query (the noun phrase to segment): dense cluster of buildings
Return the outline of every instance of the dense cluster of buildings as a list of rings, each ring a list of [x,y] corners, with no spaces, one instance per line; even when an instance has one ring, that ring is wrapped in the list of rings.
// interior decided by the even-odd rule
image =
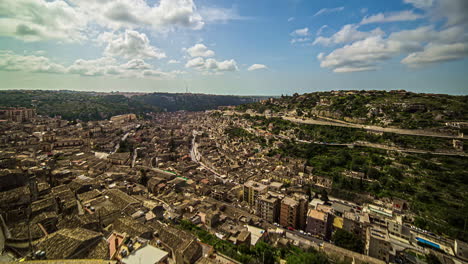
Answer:
[[[466,261],[466,244],[461,241],[438,237],[407,225],[404,220],[408,205],[404,200],[376,201],[372,204],[358,205],[349,202],[307,193],[302,187],[309,183],[325,189],[329,187],[325,181],[310,172],[303,160],[285,157],[270,157],[263,154],[270,145],[268,131],[252,131],[259,138],[248,141],[230,136],[226,129],[242,125],[240,120],[207,112],[150,113],[144,121],[131,114],[114,117],[109,120],[86,122],[69,122],[63,119],[24,114],[26,118],[12,119],[0,123],[0,261],[56,261],[66,263],[71,259],[78,263],[132,263],[232,263],[231,259],[216,251],[214,247],[203,243],[192,233],[180,227],[183,221],[188,221],[219,238],[237,245],[255,245],[262,240],[277,246],[295,245],[303,248],[313,247],[338,260],[360,263],[380,263],[394,261],[408,252],[428,253],[424,243],[438,245],[441,259]],[[365,242],[365,255],[339,248],[329,243],[333,233],[340,229],[353,233]]]

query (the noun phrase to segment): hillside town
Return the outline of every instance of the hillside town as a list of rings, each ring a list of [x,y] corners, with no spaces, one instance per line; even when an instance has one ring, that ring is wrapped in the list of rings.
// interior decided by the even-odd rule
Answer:
[[[430,256],[445,264],[459,264],[468,262],[468,244],[461,240],[415,227],[411,202],[397,197],[368,197],[361,203],[332,196],[333,178],[322,176],[302,158],[278,154],[266,155],[293,137],[292,133],[278,135],[272,132],[274,124],[264,130],[256,128],[254,121],[244,119],[225,111],[188,112],[184,111],[149,113],[142,118],[132,114],[117,115],[102,121],[68,121],[59,117],[38,116],[33,108],[4,108],[0,112],[0,262],[63,263],[148,263],[242,263],[240,250],[229,250],[231,245],[238,249],[255,247],[266,244],[274,248],[295,248],[304,252],[320,252],[332,263],[415,263],[427,263]],[[363,243],[355,250],[343,247],[337,242],[339,233],[348,235]],[[272,263],[264,250],[263,255],[251,258],[249,263]],[[360,172],[348,169],[345,177],[364,180]],[[235,135],[249,132],[247,138]]]

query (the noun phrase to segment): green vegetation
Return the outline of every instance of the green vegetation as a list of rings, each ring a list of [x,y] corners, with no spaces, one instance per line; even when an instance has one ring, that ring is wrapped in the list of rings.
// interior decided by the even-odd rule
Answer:
[[[124,139],[126,140],[120,142],[119,145],[119,149],[116,151],[120,153],[127,152],[133,152],[135,148],[134,144],[130,141],[128,139]]]
[[[269,155],[279,154],[307,159],[307,165],[314,167],[313,174],[333,178],[333,189],[331,195],[336,197],[363,202],[360,198],[370,194],[376,197],[398,197],[408,200],[411,205],[411,210],[417,214],[415,225],[441,234],[445,234],[468,241],[468,234],[462,230],[468,218],[468,169],[466,165],[468,161],[467,157],[457,157],[393,153],[389,154],[383,150],[359,147],[351,149],[344,147],[338,147],[296,143],[287,140],[281,147],[271,151]],[[354,178],[347,176],[345,171],[354,171],[362,173]]]
[[[321,253],[317,252],[312,249],[306,252],[296,247],[292,246],[284,248],[275,248],[265,242],[260,241],[255,246],[239,245],[235,245],[225,240],[219,239],[214,235],[186,220],[182,220],[179,225],[179,228],[189,231],[198,237],[201,241],[214,247],[214,249],[221,253],[242,263],[249,263],[253,264],[260,263],[265,263],[269,264],[278,263],[280,259],[286,259],[287,263],[297,264],[301,263],[312,264],[328,264],[329,262],[326,256]]]
[[[247,97],[224,95],[193,94],[185,94],[154,93],[150,94],[140,95],[132,97],[132,100],[145,104],[157,106],[162,109],[169,112],[181,110],[194,111],[202,111],[211,109],[215,109],[220,106],[237,105],[250,103],[255,101],[256,97]]]
[[[265,138],[257,136],[253,134],[242,128],[236,127],[230,127],[226,129],[225,130],[225,134],[232,138],[240,138],[244,140],[254,141],[264,146],[266,145],[266,141]]]
[[[35,107],[39,115],[56,116],[60,116],[64,119],[69,120],[74,120],[79,119],[85,121],[106,119],[116,115],[128,113],[134,113],[140,116],[150,112],[187,110],[194,111],[202,111],[210,109],[215,109],[219,106],[228,105],[235,105],[252,102],[257,99],[253,97],[223,96],[199,94],[184,94],[156,93],[140,95],[129,97],[120,94],[70,91],[14,90],[0,91],[0,107]]]
[[[367,124],[390,126],[413,129],[418,128],[443,127],[445,122],[468,120],[468,96],[457,96],[434,94],[420,94],[408,92],[395,93],[382,91],[359,91],[352,92],[344,91],[339,93],[325,92],[318,92],[301,95],[295,94],[292,96],[283,96],[277,99],[265,102],[238,106],[237,111],[244,111],[251,109],[263,114],[267,110],[274,112],[288,112],[295,109],[299,116],[311,117],[318,114],[343,120],[348,119]]]
[[[465,223],[468,219],[468,170],[466,157],[400,153],[373,148],[361,147],[332,146],[328,145],[301,143],[294,140],[282,140],[278,147],[270,148],[267,155],[271,156],[280,155],[286,157],[295,157],[304,159],[307,165],[313,167],[313,174],[331,179],[333,183],[330,195],[340,198],[360,202],[369,201],[369,195],[378,198],[389,197],[397,197],[409,201],[411,210],[416,214],[414,225],[440,234],[444,234],[467,241],[468,233],[464,231]],[[359,129],[336,127],[295,124],[279,118],[268,118],[246,115],[241,116],[252,122],[254,128],[265,129],[272,126],[271,132],[275,134],[283,134],[292,133],[302,139],[317,142],[340,143],[350,143],[357,140],[397,145],[428,150],[444,148],[450,141],[446,139],[389,134],[377,135],[367,133]]]
[[[258,116],[242,115],[241,117],[254,123],[255,128],[266,130],[270,126],[274,127],[270,130],[274,134],[283,134],[287,132],[292,132],[298,139],[315,142],[339,144],[346,144],[353,143],[357,141],[362,141],[379,144],[391,145],[395,145],[402,148],[417,149],[430,151],[452,149],[452,140],[447,138],[423,137],[419,136],[403,135],[391,133],[384,133],[381,135],[370,133],[362,129],[356,128],[327,126],[295,123],[281,118],[266,118],[262,116]],[[464,144],[468,144],[468,140],[463,140]]]
[[[339,229],[335,231],[333,235],[332,240],[335,244],[336,245],[343,248],[357,252],[362,254],[364,251],[364,244],[361,238],[354,234],[342,229]]]

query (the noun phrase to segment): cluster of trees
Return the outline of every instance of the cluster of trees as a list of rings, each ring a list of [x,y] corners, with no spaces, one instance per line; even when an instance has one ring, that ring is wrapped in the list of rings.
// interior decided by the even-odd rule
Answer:
[[[364,243],[360,237],[354,234],[342,229],[337,229],[334,233],[332,239],[335,245],[352,251],[357,252],[362,254],[364,251]]]
[[[293,246],[276,248],[265,242],[259,241],[255,246],[245,245],[235,245],[225,240],[219,239],[216,236],[186,220],[182,220],[179,225],[180,228],[191,232],[199,238],[204,243],[211,245],[219,252],[242,263],[256,264],[261,263],[271,264],[278,263],[280,259],[285,259],[287,263],[296,264],[328,264],[329,262],[328,258],[323,254],[311,249],[309,251],[305,251],[299,248]]]
[[[169,112],[182,110],[193,111],[203,111],[211,109],[215,109],[219,106],[225,106],[246,104],[255,102],[258,98],[254,97],[222,95],[196,94],[172,93],[152,93],[132,97],[132,100],[145,104],[157,106],[162,109]]]
[[[467,241],[468,235],[464,230],[468,216],[468,170],[466,166],[467,158],[463,157],[426,155],[388,153],[382,150],[359,147],[351,149],[344,147],[316,145],[285,141],[279,148],[271,150],[269,155],[280,154],[284,156],[296,157],[305,159],[308,165],[313,167],[313,174],[333,179],[333,196],[358,202],[366,194],[370,194],[376,197],[398,197],[408,200],[411,205],[411,209],[420,216],[415,223],[419,227],[439,233],[443,233]],[[362,178],[352,178],[344,175],[345,169],[362,173]]]
[[[237,110],[244,111],[250,108],[260,113],[268,109],[274,112],[296,109],[299,115],[308,115],[312,109],[321,110],[338,113],[343,117],[362,119],[367,124],[371,124],[382,125],[382,119],[391,120],[389,125],[412,129],[421,128],[438,127],[443,126],[445,122],[449,121],[468,120],[468,96],[434,95],[411,93],[391,93],[383,91],[378,91],[371,93],[363,91],[361,93],[353,94],[334,95],[329,92],[319,92],[306,94],[302,95],[296,94],[292,96],[282,96],[273,104],[268,102],[263,104],[258,103],[241,106]],[[330,105],[319,105],[320,99],[325,99],[330,100]],[[369,111],[372,108],[379,108],[380,111],[375,112]]]
[[[266,118],[262,116],[253,116],[245,114],[241,117],[256,122],[259,128],[265,129],[271,124],[273,124],[272,133],[277,134],[288,130],[293,129],[295,135],[298,139],[312,141],[331,143],[352,143],[356,141],[365,141],[373,143],[392,145],[394,144],[403,148],[411,148],[431,151],[443,149],[453,149],[451,139],[445,138],[426,137],[396,134],[392,133],[383,133],[383,135],[379,135],[366,132],[364,129],[343,127],[337,127],[295,123],[281,118]],[[468,140],[463,141],[468,145]]]
[[[266,141],[265,138],[257,136],[253,134],[242,128],[238,127],[230,127],[225,129],[225,134],[229,136],[231,138],[240,138],[251,141],[255,141],[255,142],[259,143],[264,146],[266,145]]]
[[[62,116],[63,119],[70,120],[74,120],[79,119],[84,121],[95,120],[103,120],[115,115],[130,113],[145,116],[145,113],[164,111],[177,111],[181,110],[196,111],[202,111],[210,109],[215,109],[219,106],[244,104],[253,102],[259,98],[253,97],[225,96],[198,94],[184,94],[156,93],[133,96],[129,98],[118,94],[100,94],[93,92],[59,91],[24,90],[11,90],[7,91],[0,91],[0,106],[7,107],[35,107],[39,115],[56,116]]]

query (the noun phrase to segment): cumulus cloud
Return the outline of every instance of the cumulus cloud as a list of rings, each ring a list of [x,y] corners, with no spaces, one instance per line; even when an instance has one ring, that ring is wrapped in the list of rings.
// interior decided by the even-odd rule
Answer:
[[[242,16],[241,16],[236,8],[233,7],[231,8],[209,7],[204,7],[200,9],[200,14],[204,20],[204,21],[209,22],[218,22],[225,23],[232,20],[246,20],[250,18]]]
[[[68,67],[67,72],[71,74],[77,74],[83,76],[115,76],[121,78],[143,78],[168,79],[175,78],[179,73],[175,71],[171,72],[165,72],[159,69],[156,69],[151,65],[140,59],[134,59],[122,64],[118,62],[115,58],[109,57],[103,57],[98,59],[88,60],[84,60],[80,59],[75,61],[73,64]]]
[[[153,58],[160,59],[166,57],[165,53],[159,49],[151,45],[149,40],[146,34],[142,33],[132,30],[127,30],[124,32],[119,34],[109,33],[107,32],[100,35],[99,40],[102,43],[107,43],[104,54],[108,56],[113,56],[120,57],[128,59],[135,58]]]
[[[190,60],[186,63],[185,67],[188,68],[193,68],[201,71],[204,70],[221,72],[226,71],[238,71],[237,63],[234,59],[221,61],[218,61],[212,58],[206,59],[206,60],[201,57],[197,57]]]
[[[462,0],[435,0],[431,1],[421,0],[404,0],[425,12],[424,16],[430,17],[433,24],[405,30],[394,31],[385,38],[384,34],[365,35],[370,32],[356,33],[357,28],[348,27],[348,31],[343,31],[339,39],[337,33],[329,38],[317,38],[316,43],[324,44],[335,43],[346,43],[342,41],[348,36],[351,43],[338,48],[327,54],[322,52],[316,57],[320,62],[321,67],[328,68],[336,72],[348,72],[377,70],[382,62],[403,55],[401,63],[409,67],[418,68],[434,64],[463,59],[468,57],[468,1]],[[422,15],[407,11],[389,14],[379,14],[364,18],[361,23],[362,24],[419,19]],[[352,32],[352,34],[343,34],[346,32]]]
[[[68,72],[72,74],[76,74],[84,76],[100,76],[108,74],[121,74],[121,69],[118,67],[116,59],[109,57],[104,57],[92,60],[88,60],[78,59],[68,68]]]
[[[248,71],[252,71],[264,69],[268,69],[268,67],[266,65],[262,64],[255,64],[251,65],[248,69]]]
[[[205,60],[203,58],[199,57],[195,58],[194,58],[188,61],[187,62],[185,65],[186,68],[190,68],[203,69],[205,65]]]
[[[156,4],[150,5],[144,0],[126,0],[110,1],[106,0],[102,1],[86,0],[70,0],[78,9],[89,17],[95,22],[100,25],[112,29],[149,27],[155,30],[164,31],[179,28],[201,29],[205,23],[198,12],[193,0],[161,0]]]
[[[168,61],[168,64],[176,64],[180,63],[180,61],[172,59]]]
[[[205,63],[205,66],[209,69],[220,71],[237,71],[238,69],[236,62],[234,59],[221,61],[218,61],[214,59],[210,58],[211,59],[207,59]]]
[[[172,31],[179,28],[193,29],[197,30],[203,28],[206,22],[224,22],[235,19],[248,19],[239,15],[235,8],[224,8],[204,7],[199,10],[193,0],[160,0],[153,4],[143,0],[117,0],[113,1],[105,0],[96,1],[92,0],[2,0],[0,4],[0,36],[8,36],[27,41],[57,40],[69,42],[83,41],[89,38],[92,31],[98,27],[116,30],[121,29],[149,29],[163,32]]]
[[[320,66],[324,68],[329,68],[336,72],[349,72],[375,70],[380,62],[387,60],[403,52],[409,52],[417,50],[421,48],[419,44],[406,43],[389,39],[385,39],[381,36],[372,36],[363,40],[357,41],[353,43],[337,49],[327,55],[319,54]]]
[[[431,7],[433,4],[434,0],[404,0],[405,3],[410,4],[411,4],[417,8],[418,8],[422,9]]]
[[[290,42],[292,43],[290,44],[301,43],[310,41],[310,38],[306,37],[307,38],[293,38]]]
[[[67,71],[65,67],[59,64],[53,62],[49,59],[43,56],[27,55],[18,55],[11,51],[2,50],[0,53],[0,70],[5,71],[20,71],[38,73],[64,73]]]
[[[423,15],[417,14],[412,11],[408,10],[397,12],[387,14],[381,13],[366,17],[362,20],[360,24],[365,25],[365,24],[380,23],[394,22],[407,21],[412,21],[417,20],[423,18]]]
[[[341,30],[337,32],[330,37],[323,37],[321,36],[317,37],[313,43],[313,45],[321,44],[322,45],[327,46],[332,44],[347,43],[359,40],[364,39],[370,36],[385,35],[385,34],[379,27],[373,30],[368,32],[359,31],[358,29],[359,25],[351,24],[343,26]]]
[[[184,73],[179,71],[165,72],[155,68],[141,59],[133,59],[123,63],[119,63],[119,61],[112,57],[104,57],[88,60],[79,59],[74,61],[71,65],[67,66],[54,62],[48,58],[43,56],[29,55],[20,55],[8,50],[0,50],[0,71],[18,71],[36,73],[71,74],[90,77],[97,76],[113,76],[121,78],[145,78],[149,77],[156,78],[174,78],[179,74]]]
[[[87,22],[85,16],[69,5],[65,1],[59,0],[51,2],[43,0],[2,0],[0,3],[0,35],[12,37],[26,41],[58,40],[67,42],[80,41],[86,39],[84,32]]]
[[[199,43],[187,49],[186,50],[188,54],[192,57],[211,57],[215,55],[215,52],[211,50],[208,49],[204,44],[200,43]]]
[[[331,8],[325,8],[321,9],[317,12],[313,15],[315,16],[318,16],[324,14],[330,13],[343,11],[344,9],[344,8],[342,5],[341,7]]]
[[[405,57],[401,62],[411,67],[421,67],[426,65],[431,64],[449,61],[458,60],[468,56],[468,43],[440,44],[436,44],[430,43],[425,47],[423,51],[412,53]]]
[[[310,33],[309,28],[305,27],[306,28],[298,29],[294,30],[290,35],[294,37],[290,42],[291,42],[291,44],[307,42],[311,39],[307,36],[310,36]]]
[[[305,27],[306,28],[298,29],[294,30],[291,34],[291,36],[304,37],[308,36],[310,35],[309,28]]]

